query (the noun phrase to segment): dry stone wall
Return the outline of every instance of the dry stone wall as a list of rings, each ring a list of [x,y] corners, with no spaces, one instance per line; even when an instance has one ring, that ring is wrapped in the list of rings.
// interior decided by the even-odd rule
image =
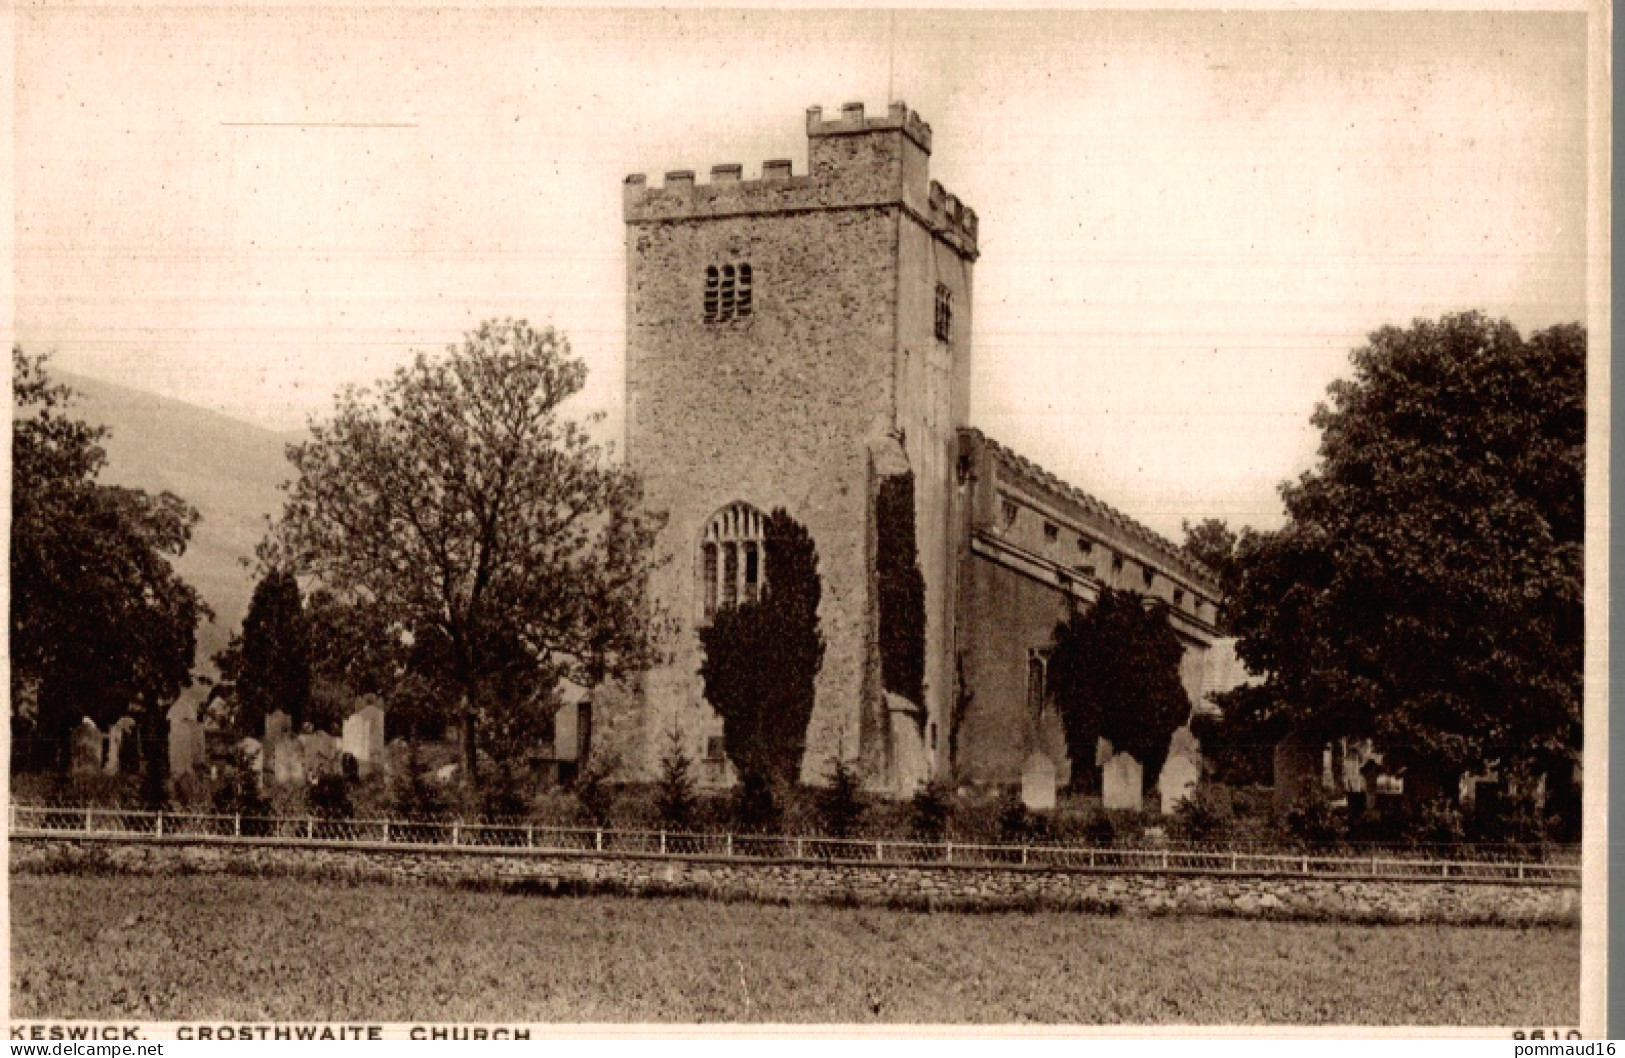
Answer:
[[[1129,915],[1212,915],[1338,922],[1578,926],[1580,890],[1562,885],[1217,875],[1196,873],[1143,874],[1045,868],[886,864],[814,864],[718,857],[673,858],[478,849],[438,852],[399,849],[343,850],[291,842],[275,845],[193,840],[123,842],[12,837],[11,870],[26,872],[96,869],[152,874],[221,872],[368,878],[392,882],[474,883],[546,891],[684,895],[781,903],[855,904],[934,910],[1054,909]]]

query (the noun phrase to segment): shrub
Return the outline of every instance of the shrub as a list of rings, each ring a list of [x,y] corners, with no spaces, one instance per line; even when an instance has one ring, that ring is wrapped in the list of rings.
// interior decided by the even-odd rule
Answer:
[[[1444,799],[1435,799],[1425,803],[1408,819],[1405,828],[1405,837],[1409,843],[1421,846],[1460,845],[1465,839],[1465,825],[1463,817],[1456,805]]]
[[[354,807],[351,795],[351,784],[342,774],[330,774],[322,776],[310,785],[306,793],[307,807],[316,818],[334,820],[351,819],[354,815]]]
[[[661,774],[655,793],[655,807],[661,823],[668,828],[676,830],[690,830],[694,825],[698,808],[698,802],[692,770],[692,762],[684,749],[680,731],[674,729],[670,736],[670,745],[661,762]]]
[[[406,743],[404,759],[392,785],[390,801],[394,812],[408,819],[433,819],[445,813],[447,806],[440,790],[429,778],[427,765],[420,756],[417,741],[410,739]]]
[[[213,807],[217,812],[254,817],[262,817],[271,814],[271,806],[261,789],[259,778],[251,758],[241,750],[236,750],[228,762],[222,764],[219,782],[214,791],[212,799]]]
[[[1345,839],[1347,835],[1347,824],[1343,816],[1324,798],[1311,795],[1292,805],[1285,814],[1284,825],[1287,832],[1292,837],[1316,846],[1332,845]]]
[[[619,759],[611,753],[599,751],[594,753],[577,774],[574,792],[580,811],[588,821],[597,826],[603,826],[610,821],[615,807],[615,792],[609,781],[619,767]]]
[[[910,833],[917,840],[934,841],[941,840],[947,832],[952,810],[952,806],[947,788],[934,780],[921,789],[912,800],[910,806]]]
[[[1169,825],[1169,835],[1183,841],[1211,841],[1221,838],[1229,828],[1230,818],[1229,806],[1210,786],[1202,785],[1177,804]]]
[[[818,817],[821,829],[830,837],[845,838],[855,832],[865,810],[861,795],[861,785],[856,771],[844,760],[837,756],[834,761],[829,785],[819,791],[817,798]]]
[[[731,814],[734,827],[741,833],[771,833],[779,830],[782,819],[781,804],[772,784],[765,776],[758,773],[746,773],[734,793]]]
[[[1009,789],[1002,794],[997,803],[997,831],[999,840],[1007,842],[1020,842],[1050,836],[1051,823],[1048,817],[1029,809],[1017,790]]]

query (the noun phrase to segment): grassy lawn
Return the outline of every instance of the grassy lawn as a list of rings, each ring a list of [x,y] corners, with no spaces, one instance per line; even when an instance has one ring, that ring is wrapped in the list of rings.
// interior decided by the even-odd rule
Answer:
[[[1362,927],[1182,917],[1139,919],[1060,914],[929,915],[885,910],[726,904],[696,900],[518,896],[437,888],[198,875],[168,877],[13,874],[11,878],[11,1009],[14,1017],[210,1019],[640,1022],[644,1021],[1451,1024],[1571,1024],[1578,1020],[1579,930],[1411,926]]]

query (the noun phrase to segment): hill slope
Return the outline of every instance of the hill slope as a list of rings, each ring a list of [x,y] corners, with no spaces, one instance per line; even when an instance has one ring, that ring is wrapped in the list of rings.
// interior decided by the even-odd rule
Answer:
[[[291,476],[283,446],[295,437],[260,428],[193,405],[84,376],[55,371],[56,376],[79,394],[69,413],[112,431],[103,442],[109,461],[99,480],[156,492],[168,489],[198,509],[202,516],[186,553],[176,561],[177,571],[199,591],[216,616],[200,626],[196,666],[212,673],[211,658],[240,626],[253,589],[252,571],[244,564],[264,534],[270,517],[281,509],[279,484]]]

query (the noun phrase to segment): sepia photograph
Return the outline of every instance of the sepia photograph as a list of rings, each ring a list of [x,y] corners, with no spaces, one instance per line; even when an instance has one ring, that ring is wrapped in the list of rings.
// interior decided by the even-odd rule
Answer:
[[[1404,10],[424,8],[37,4],[14,12],[8,840],[10,1019],[42,1039],[90,1023],[164,1039],[539,1038],[562,1026],[898,1031],[1466,1033],[1524,1039],[1602,1036],[1608,479],[1606,9]]]

